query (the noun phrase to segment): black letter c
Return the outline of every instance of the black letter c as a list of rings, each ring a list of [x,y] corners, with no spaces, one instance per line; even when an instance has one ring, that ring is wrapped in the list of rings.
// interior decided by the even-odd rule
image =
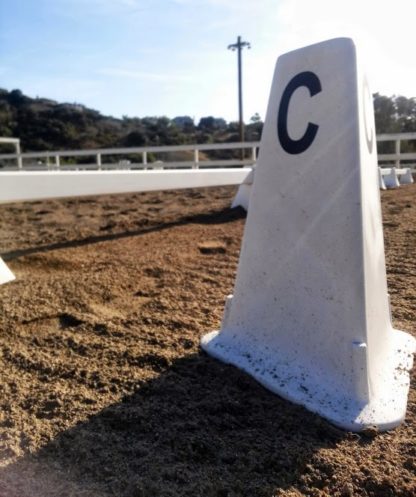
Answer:
[[[303,86],[309,89],[311,97],[322,91],[320,80],[315,73],[309,71],[305,71],[294,76],[287,85],[282,95],[278,113],[278,120],[277,124],[279,141],[283,149],[290,154],[299,154],[305,151],[313,142],[317,133],[319,126],[309,122],[304,134],[300,139],[296,140],[291,139],[287,130],[287,120],[289,103],[292,96],[296,89]]]

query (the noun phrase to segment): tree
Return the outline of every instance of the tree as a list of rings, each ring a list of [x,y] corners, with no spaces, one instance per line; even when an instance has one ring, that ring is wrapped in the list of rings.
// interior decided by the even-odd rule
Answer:
[[[402,96],[397,96],[387,97],[377,93],[373,95],[375,119],[377,134],[386,133],[393,133],[416,132],[416,99]],[[378,153],[393,153],[393,142],[380,142],[378,145]],[[415,150],[414,141],[402,144],[402,151],[407,152],[411,152]]]
[[[262,138],[261,137],[263,126],[263,122],[262,122],[259,114],[255,113],[250,119],[250,123],[246,126],[246,139],[249,141],[258,141]]]
[[[18,89],[13,89],[9,94],[8,99],[10,104],[17,106],[24,102],[25,100],[25,98],[22,92]]]
[[[259,114],[257,113],[255,113],[250,119],[250,123],[256,123],[261,122],[261,118]]]
[[[199,122],[198,125],[198,129],[203,130],[213,131],[222,130],[226,129],[227,125],[226,121],[222,118],[216,118],[212,116],[208,116],[206,117],[202,117]]]
[[[397,96],[387,97],[377,93],[373,95],[373,99],[377,134],[384,133],[412,132],[416,131],[416,99],[402,96]]]
[[[125,137],[123,141],[123,145],[129,147],[139,147],[144,146],[147,144],[147,140],[145,134],[142,130],[136,130],[131,132]]]
[[[172,121],[177,127],[186,132],[190,131],[188,132],[194,131],[195,127],[194,120],[189,116],[178,116],[172,119]]]
[[[381,95],[377,93],[373,95],[374,113],[376,126],[376,130],[378,134],[385,133],[391,133],[398,132],[398,128],[396,120],[396,114],[395,103],[393,99],[395,97],[389,97]]]
[[[416,131],[416,98],[407,98],[402,96],[398,96],[395,100],[396,113],[398,126],[401,132],[411,132]]]

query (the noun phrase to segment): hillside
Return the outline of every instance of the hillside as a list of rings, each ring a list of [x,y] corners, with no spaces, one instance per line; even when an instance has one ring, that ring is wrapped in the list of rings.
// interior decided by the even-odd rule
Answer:
[[[76,103],[61,103],[45,98],[34,99],[24,95],[20,90],[8,91],[0,88],[0,136],[20,138],[23,151],[35,151],[65,149],[78,149],[129,146],[164,145],[193,143],[232,142],[239,141],[238,123],[228,123],[223,119],[210,116],[201,118],[197,125],[189,116],[178,116],[172,119],[166,117],[118,118],[103,115],[99,112]],[[246,140],[259,140],[263,123],[255,119],[246,128]]]
[[[178,116],[172,119],[164,116],[124,117],[120,119],[103,115],[99,112],[77,103],[61,103],[45,98],[30,98],[17,89],[10,91],[0,88],[0,137],[19,137],[24,151],[36,151],[66,149],[85,149],[109,147],[192,144],[197,143],[239,142],[238,122],[228,123],[220,117],[207,116],[200,119],[196,124],[190,116]],[[377,93],[373,97],[377,133],[416,132],[416,99],[399,96],[386,97]],[[260,139],[263,125],[257,113],[245,127],[245,140],[256,141]],[[383,144],[379,152],[387,153],[395,151],[388,148],[391,144]],[[406,143],[403,151],[414,151],[415,143]],[[231,152],[221,152],[221,159],[230,157]],[[219,153],[209,155],[219,158]],[[2,146],[1,151],[9,151]]]

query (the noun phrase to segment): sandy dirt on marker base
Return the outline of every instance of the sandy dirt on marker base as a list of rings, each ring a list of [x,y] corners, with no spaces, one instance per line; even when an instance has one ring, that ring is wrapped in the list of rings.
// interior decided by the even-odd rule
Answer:
[[[221,188],[37,202],[0,206],[1,254],[18,277],[16,281],[0,287],[0,497],[94,496],[147,497],[156,496],[252,497],[261,496],[414,496],[416,492],[416,393],[413,373],[406,423],[390,433],[358,435],[342,432],[316,416],[268,392],[248,376],[203,354],[197,346],[201,335],[219,327],[226,295],[232,291],[245,219],[242,211],[228,209],[234,188]],[[416,185],[382,193],[389,288],[396,328],[415,332],[416,298]]]

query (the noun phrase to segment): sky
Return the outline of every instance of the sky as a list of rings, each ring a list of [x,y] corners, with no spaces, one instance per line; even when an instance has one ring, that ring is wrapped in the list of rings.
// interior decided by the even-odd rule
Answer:
[[[62,102],[79,103],[114,117],[175,116],[189,115],[197,121],[204,116],[222,117],[228,121],[238,121],[237,54],[226,48],[236,41],[238,35],[251,44],[251,49],[243,49],[243,94],[245,123],[257,112],[264,119],[276,59],[283,53],[317,42],[336,37],[346,36],[355,39],[362,56],[372,91],[387,95],[416,96],[415,30],[416,6],[415,0],[206,0],[0,0],[0,87],[9,90],[17,88],[32,97],[46,97]]]

